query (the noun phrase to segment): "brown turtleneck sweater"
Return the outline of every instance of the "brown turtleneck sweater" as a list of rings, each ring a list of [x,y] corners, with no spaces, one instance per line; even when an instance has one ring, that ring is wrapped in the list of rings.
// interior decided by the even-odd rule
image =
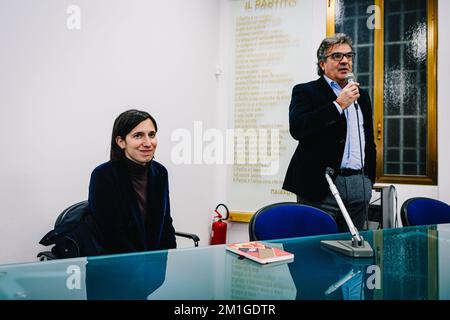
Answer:
[[[148,207],[147,200],[148,174],[148,168],[150,162],[143,166],[130,160],[127,157],[125,160],[128,172],[130,176],[131,182],[135,191],[137,196],[137,200],[142,217],[145,225],[147,225],[147,205]]]

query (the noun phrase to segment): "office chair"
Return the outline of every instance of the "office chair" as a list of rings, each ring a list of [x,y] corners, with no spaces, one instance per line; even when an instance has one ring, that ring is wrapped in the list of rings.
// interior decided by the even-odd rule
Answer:
[[[249,224],[249,235],[250,241],[275,239],[316,235],[338,233],[337,225],[334,219],[325,212],[317,208],[293,202],[283,202],[269,205],[262,208],[253,215]]]
[[[404,202],[402,206],[400,211],[403,225],[405,226],[426,225],[431,224],[450,223],[450,206],[444,202],[434,199],[422,197],[415,197],[409,199]]]
[[[39,243],[46,246],[54,244],[51,251],[40,252],[37,256],[40,261],[52,260],[56,259],[81,256],[80,247],[82,247],[84,256],[98,255],[102,251],[101,246],[98,240],[98,232],[95,227],[92,217],[89,213],[89,208],[88,201],[87,200],[76,203],[70,206],[60,213],[55,222],[55,229],[47,233]],[[195,248],[200,240],[196,234],[175,231],[175,235],[193,240]],[[67,232],[65,236],[60,235]]]

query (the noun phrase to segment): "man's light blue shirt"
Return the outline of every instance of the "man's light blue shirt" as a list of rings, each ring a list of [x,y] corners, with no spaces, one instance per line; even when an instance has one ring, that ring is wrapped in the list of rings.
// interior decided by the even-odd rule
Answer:
[[[340,114],[344,113],[347,121],[347,130],[345,147],[341,164],[341,168],[346,168],[359,170],[361,168],[361,156],[359,144],[359,140],[357,122],[357,116],[356,112],[358,112],[359,122],[359,129],[361,133],[362,159],[364,159],[365,153],[364,146],[365,148],[364,121],[360,106],[357,111],[353,102],[347,109],[343,110],[336,101],[334,103]],[[338,83],[332,80],[325,75],[323,76],[337,97],[341,93],[342,89]]]

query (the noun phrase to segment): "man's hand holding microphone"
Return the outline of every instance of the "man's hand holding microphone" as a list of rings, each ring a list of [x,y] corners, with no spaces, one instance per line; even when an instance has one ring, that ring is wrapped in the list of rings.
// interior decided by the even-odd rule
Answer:
[[[336,101],[342,109],[342,111],[346,109],[360,97],[359,90],[359,83],[356,82],[353,73],[348,73],[346,77],[347,83],[347,85],[345,86],[336,100]]]

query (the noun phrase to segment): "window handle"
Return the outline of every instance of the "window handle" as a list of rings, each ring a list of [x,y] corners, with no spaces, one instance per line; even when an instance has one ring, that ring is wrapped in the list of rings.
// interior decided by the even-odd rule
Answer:
[[[377,139],[380,140],[382,139],[382,126],[380,120],[377,124]]]

